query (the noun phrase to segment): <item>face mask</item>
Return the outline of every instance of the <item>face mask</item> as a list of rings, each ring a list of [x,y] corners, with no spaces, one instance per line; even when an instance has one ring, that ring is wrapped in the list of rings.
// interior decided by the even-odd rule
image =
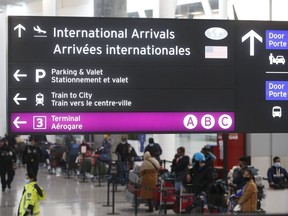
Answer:
[[[244,177],[245,181],[249,181],[250,179],[250,177]]]
[[[30,183],[30,179],[25,179],[25,184],[29,184]]]
[[[148,144],[151,146],[155,145],[154,144],[153,142],[152,144]]]
[[[276,162],[275,164],[274,162],[274,166],[277,168],[279,168],[281,166],[280,162]]]

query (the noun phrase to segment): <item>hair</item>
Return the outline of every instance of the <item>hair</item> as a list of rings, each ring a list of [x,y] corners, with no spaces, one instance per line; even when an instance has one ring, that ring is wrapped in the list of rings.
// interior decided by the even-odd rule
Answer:
[[[180,152],[185,154],[185,148],[184,147],[179,147],[177,150],[181,151]]]
[[[273,159],[273,162],[277,161],[275,160],[280,160],[280,157],[279,156],[275,156]]]
[[[29,171],[28,172],[26,175],[31,179],[35,180],[36,179],[36,175],[33,173],[35,172]]]
[[[128,140],[127,139],[125,136],[122,136],[121,138],[121,142],[122,140],[123,142]]]
[[[247,164],[248,166],[249,162],[249,158],[247,156],[243,156],[239,158],[239,161],[241,161]]]
[[[248,172],[249,174],[255,183],[255,179],[252,169],[248,169],[250,168],[246,169],[245,168],[244,172]]]
[[[149,138],[148,142],[150,143],[148,144],[154,143],[154,139],[153,138]]]

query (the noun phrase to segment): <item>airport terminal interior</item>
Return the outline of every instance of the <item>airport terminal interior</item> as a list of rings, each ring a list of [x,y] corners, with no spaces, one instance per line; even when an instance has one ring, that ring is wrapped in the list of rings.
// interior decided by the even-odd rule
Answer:
[[[101,131],[78,133],[39,133],[7,134],[9,125],[16,122],[16,129],[24,122],[17,119],[13,122],[8,115],[10,104],[7,99],[9,86],[8,62],[9,54],[8,47],[14,47],[8,43],[9,39],[8,17],[79,17],[98,17],[115,19],[119,18],[138,19],[150,18],[151,22],[160,18],[170,20],[207,20],[252,21],[263,21],[276,22],[281,26],[288,22],[288,0],[0,0],[0,138],[0,170],[2,175],[3,162],[2,145],[10,146],[15,155],[12,169],[13,183],[2,183],[0,195],[0,215],[40,215],[44,216],[59,215],[89,216],[96,215],[153,215],[161,214],[174,215],[185,213],[190,215],[203,214],[236,214],[237,201],[234,197],[236,190],[232,185],[241,160],[251,168],[257,190],[257,202],[256,213],[288,215],[288,174],[278,174],[282,178],[286,178],[285,182],[275,186],[269,180],[268,170],[281,164],[281,168],[288,169],[288,127],[280,130],[266,131],[259,133],[245,133],[241,131],[230,133],[224,131],[183,133],[154,133],[150,131],[139,133]],[[183,146],[185,150],[185,155],[189,156],[189,168],[198,163],[197,154],[205,156],[206,166],[211,159],[213,171],[213,185],[217,185],[217,197],[222,203],[213,204],[209,203],[209,193],[195,195],[192,190],[193,186],[189,185],[186,175],[179,180],[171,167],[173,163],[177,163]],[[37,183],[45,191],[46,199],[39,201],[40,208],[33,214],[27,213],[31,210],[23,207],[23,190],[27,185],[27,159],[25,155],[34,141],[41,151],[39,159]],[[148,190],[153,194],[153,198],[141,198],[141,179],[140,172],[146,147],[158,145],[161,149],[160,158],[153,157],[160,166],[157,173],[157,184]],[[285,71],[285,63],[288,39],[274,38],[277,44],[283,46],[282,52],[274,50],[276,54],[263,60],[263,65],[274,65]],[[287,117],[285,99],[278,104],[274,102],[267,118],[275,123],[279,119]],[[129,159],[122,163],[118,147],[122,143],[128,143]],[[281,74],[281,84],[271,80],[269,84],[287,85],[285,74]],[[17,105],[25,100],[19,94],[13,99]],[[221,49],[217,55],[226,58],[227,51]],[[251,116],[255,115],[248,110],[254,106],[248,103],[246,112]],[[46,33],[37,25],[34,30],[41,34]],[[288,30],[278,29],[283,38]],[[266,96],[266,101],[273,100],[276,95]],[[16,80],[25,76],[18,73]],[[181,183],[179,191],[175,182]],[[149,212],[151,199],[153,210]],[[175,37],[170,31],[170,39]],[[33,45],[30,50],[38,50]],[[109,153],[104,150],[108,145]],[[32,194],[27,194],[29,201]],[[21,208],[24,213],[18,214]],[[276,32],[268,29],[269,33]],[[209,58],[216,58],[212,54]],[[40,99],[36,102],[43,103]],[[14,157],[12,153],[8,157]],[[252,52],[250,47],[250,57]]]

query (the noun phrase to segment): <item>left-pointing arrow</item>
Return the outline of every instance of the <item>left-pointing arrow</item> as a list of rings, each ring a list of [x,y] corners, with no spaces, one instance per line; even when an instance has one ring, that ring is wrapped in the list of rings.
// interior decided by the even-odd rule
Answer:
[[[16,117],[14,121],[13,122],[13,123],[16,127],[17,128],[19,129],[21,127],[18,125],[23,124],[27,124],[27,121],[19,121],[20,117],[18,117],[20,116]]]
[[[16,104],[19,105],[20,105],[19,101],[26,101],[27,99],[28,98],[20,97],[19,98],[20,93],[17,93],[14,97],[13,99]]]
[[[13,30],[18,30],[18,36],[20,39],[22,35],[21,34],[23,29],[25,31],[26,30],[24,26],[20,24],[19,24],[13,28],[15,29]]]
[[[19,69],[17,70],[16,71],[13,75],[17,82],[21,81],[20,80],[19,77],[27,77],[27,74],[19,74],[20,70]]]

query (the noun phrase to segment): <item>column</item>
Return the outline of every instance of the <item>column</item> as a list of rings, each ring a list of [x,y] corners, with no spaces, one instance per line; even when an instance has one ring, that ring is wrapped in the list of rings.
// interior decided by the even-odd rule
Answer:
[[[156,18],[175,18],[175,13],[177,4],[177,0],[159,0],[159,6],[158,11],[160,12],[155,11],[155,14],[153,11],[153,17]],[[157,8],[154,9],[157,10]]]
[[[6,97],[7,93],[6,74],[7,69],[6,65],[7,61],[6,55],[7,41],[6,34],[7,36],[7,24],[6,13],[4,12],[0,14],[0,27],[1,25],[0,38],[1,43],[0,50],[0,72],[1,70],[0,77],[0,93],[1,91],[0,98],[0,105],[1,103],[0,110],[1,115],[0,120],[0,136],[3,136],[7,131],[6,124],[7,126],[6,109]]]
[[[112,0],[94,0],[94,16],[97,17],[127,17],[127,1],[125,0],[116,0],[118,1]]]
[[[42,0],[42,15],[45,16],[56,16],[56,0]]]
[[[176,152],[175,138],[175,134],[157,134],[155,135],[154,136],[154,141],[157,143],[159,143],[162,149],[162,153],[161,158],[162,160],[166,159],[164,160],[172,161]],[[171,165],[167,164],[169,165],[165,167],[169,169],[169,166]]]
[[[219,0],[218,5],[219,3],[219,18],[222,19],[226,19],[228,18],[227,11],[227,0]]]

